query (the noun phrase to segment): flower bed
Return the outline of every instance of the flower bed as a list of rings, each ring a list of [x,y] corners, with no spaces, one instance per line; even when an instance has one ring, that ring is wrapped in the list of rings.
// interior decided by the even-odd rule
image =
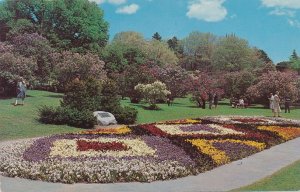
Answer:
[[[300,122],[294,120],[276,119],[257,117],[208,117],[199,119],[188,119],[130,126],[124,126],[113,129],[100,129],[71,134],[57,135],[52,136],[0,144],[0,172],[5,176],[17,177],[54,182],[72,183],[79,182],[95,183],[128,182],[136,181],[147,182],[177,178],[199,173],[250,155],[286,141],[300,136]]]

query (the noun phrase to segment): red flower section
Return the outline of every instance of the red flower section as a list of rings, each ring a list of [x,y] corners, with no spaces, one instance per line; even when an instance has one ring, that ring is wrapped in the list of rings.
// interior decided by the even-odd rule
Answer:
[[[228,128],[236,131],[245,133],[246,135],[242,136],[246,139],[252,139],[260,141],[264,141],[274,139],[274,138],[268,135],[263,134],[259,132],[251,130],[251,129],[240,128],[235,125],[228,124],[226,125],[222,125],[226,128]]]
[[[160,129],[154,126],[156,125],[152,124],[146,124],[144,125],[143,125],[140,127],[147,131],[151,133],[153,135],[157,136],[161,136],[163,137],[169,135]]]
[[[127,150],[128,148],[124,143],[118,142],[105,142],[105,143],[93,141],[91,142],[83,140],[78,140],[77,143],[77,150],[80,151],[86,151],[90,150],[101,151],[120,151]]]
[[[238,121],[244,123],[263,123],[268,121],[266,121],[261,119],[249,118],[244,118],[246,119],[240,118],[231,119],[234,121]]]

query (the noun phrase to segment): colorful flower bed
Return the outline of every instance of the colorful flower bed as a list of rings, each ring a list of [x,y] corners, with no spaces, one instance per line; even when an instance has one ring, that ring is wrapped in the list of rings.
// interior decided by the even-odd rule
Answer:
[[[127,182],[139,181],[144,182],[171,179],[199,173],[247,156],[300,136],[300,122],[295,120],[255,117],[207,117],[199,119],[187,119],[132,126],[124,126],[113,129],[101,129],[85,131],[79,133],[59,135],[27,140],[0,143],[0,171],[3,175],[55,182],[71,183],[80,182],[94,183]]]

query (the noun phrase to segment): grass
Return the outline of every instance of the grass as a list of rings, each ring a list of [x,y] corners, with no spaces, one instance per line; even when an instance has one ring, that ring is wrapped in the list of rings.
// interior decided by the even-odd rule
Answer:
[[[139,112],[138,116],[137,123],[144,123],[160,121],[167,120],[179,119],[188,118],[194,118],[204,116],[227,115],[231,115],[254,116],[263,116],[272,117],[272,113],[270,109],[267,109],[260,105],[251,106],[250,108],[243,109],[239,109],[230,107],[227,100],[221,101],[217,109],[202,109],[198,107],[193,103],[192,104],[188,98],[177,98],[174,102],[173,106],[168,106],[165,104],[157,104],[162,109],[157,111],[151,110],[145,110],[144,107],[148,105],[144,103],[140,104],[133,104],[128,100],[122,100],[122,104],[128,106],[135,107]],[[296,119],[300,119],[300,109],[292,109],[290,113],[281,113],[282,117],[287,118]]]
[[[28,96],[25,100],[25,106],[13,106],[14,98],[8,99],[0,99],[0,141],[16,139],[27,138],[33,137],[50,135],[58,133],[64,133],[78,131],[79,129],[67,126],[48,125],[42,124],[37,120],[38,116],[38,107],[42,105],[57,106],[59,105],[59,98],[61,98],[60,94],[53,93],[41,91],[33,91],[28,91]]]
[[[299,177],[300,169],[300,161],[297,161],[291,165],[282,169],[270,176],[252,184],[248,186],[234,190],[235,191],[298,191],[300,188],[300,175]]]
[[[42,124],[37,120],[38,116],[38,109],[40,105],[58,106],[63,95],[60,94],[42,91],[28,90],[28,96],[25,100],[25,106],[13,106],[14,98],[8,99],[0,99],[0,141],[34,137],[41,136],[45,136],[53,134],[73,132],[81,131],[82,129],[61,125],[48,125]],[[168,106],[165,104],[158,104],[161,109],[156,111],[150,110],[145,110],[144,107],[148,105],[144,103],[138,104],[133,104],[128,100],[122,100],[122,105],[134,107],[138,110],[138,118],[136,123],[145,123],[176,119],[193,118],[204,116],[225,115],[263,116],[272,116],[271,111],[260,106],[255,106],[245,109],[235,109],[230,107],[226,101],[221,102],[217,109],[203,109],[196,107],[193,102],[192,104],[188,98],[179,98],[174,101],[173,106]],[[290,114],[283,113],[282,116],[287,118],[300,119],[300,109],[296,110],[292,110]]]
[[[38,109],[40,105],[58,106],[62,95],[60,94],[42,91],[29,90],[24,106],[13,106],[14,98],[8,99],[0,99],[0,141],[33,137],[44,136],[61,133],[76,132],[81,131],[82,129],[61,125],[46,125],[38,122]],[[245,109],[239,109],[231,108],[225,100],[221,102],[217,109],[201,109],[195,106],[195,104],[190,102],[188,98],[179,98],[174,101],[173,106],[168,106],[165,104],[159,104],[161,110],[155,111],[143,109],[146,105],[145,103],[139,104],[132,104],[127,100],[122,100],[122,105],[134,107],[138,110],[139,114],[138,115],[137,123],[145,123],[176,119],[193,118],[204,116],[227,115],[260,116],[273,116],[270,110],[258,105]],[[295,182],[300,180],[300,160],[294,164],[280,171],[274,175],[250,186],[245,188],[238,189],[239,191],[244,190],[299,190],[300,186],[299,182]],[[282,116],[286,118],[296,119],[300,119],[300,109],[293,109],[290,114],[282,113]]]

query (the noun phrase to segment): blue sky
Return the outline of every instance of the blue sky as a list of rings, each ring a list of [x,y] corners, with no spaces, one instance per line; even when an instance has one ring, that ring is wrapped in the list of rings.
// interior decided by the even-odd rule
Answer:
[[[276,63],[288,59],[294,48],[300,55],[300,0],[90,0],[97,2],[104,11],[105,15],[105,20],[109,22],[110,26],[109,32],[111,39],[117,32],[128,31],[134,31],[142,33],[144,37],[150,39],[153,34],[157,32],[165,39],[176,36],[181,39],[187,36],[191,31],[210,32],[219,36],[223,36],[230,33],[233,33],[240,37],[248,40],[250,45],[265,50],[272,60]]]

